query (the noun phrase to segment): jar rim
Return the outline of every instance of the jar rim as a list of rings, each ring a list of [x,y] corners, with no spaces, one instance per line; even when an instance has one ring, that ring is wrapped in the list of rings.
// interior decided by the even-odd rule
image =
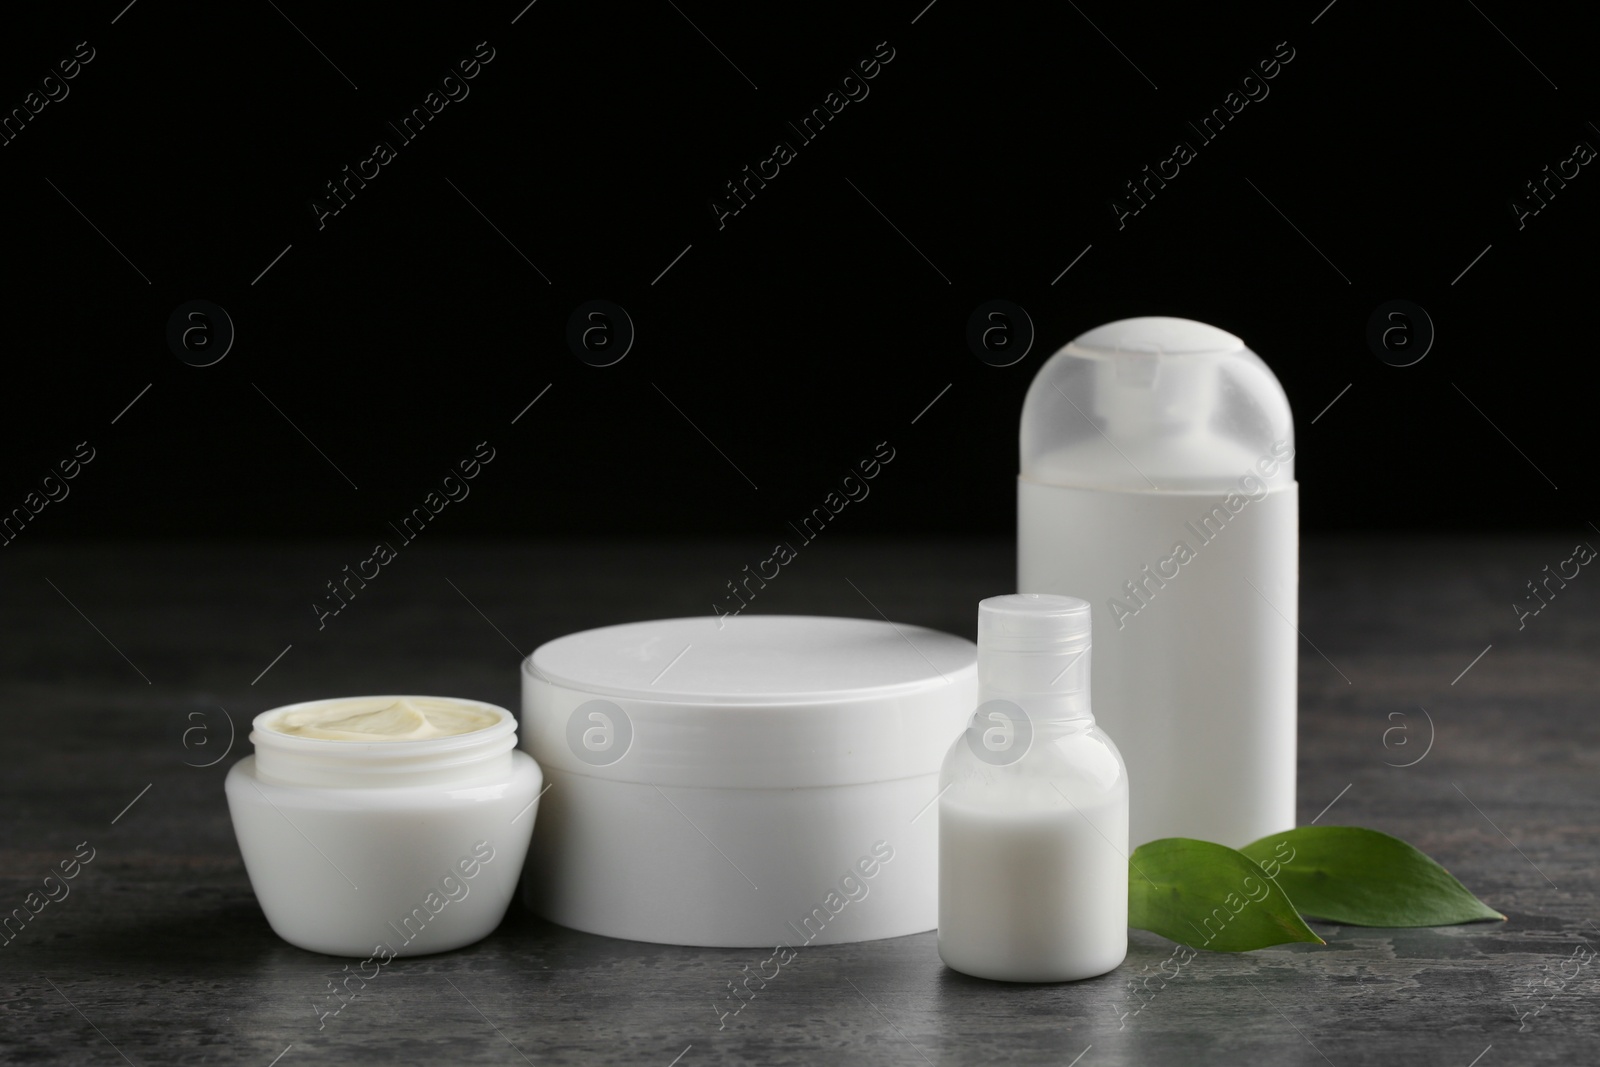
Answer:
[[[284,705],[263,711],[253,718],[250,740],[257,750],[265,749],[288,756],[306,756],[322,761],[362,764],[413,763],[422,758],[468,754],[472,750],[503,747],[498,742],[514,743],[518,724],[515,715],[505,707],[467,698],[423,696],[419,694],[364,694],[351,697],[330,697]],[[489,712],[497,718],[495,722],[479,729],[439,737],[365,741],[308,737],[284,733],[271,727],[272,722],[294,712],[355,700],[400,700],[405,699],[446,700]]]

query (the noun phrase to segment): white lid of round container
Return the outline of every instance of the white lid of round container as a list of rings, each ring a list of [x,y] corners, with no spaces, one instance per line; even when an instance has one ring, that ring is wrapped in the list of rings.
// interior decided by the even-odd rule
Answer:
[[[568,635],[541,645],[524,663],[523,744],[541,764],[588,775],[661,784],[737,787],[799,787],[888,780],[935,772],[950,742],[964,729],[976,698],[976,646],[963,638],[918,626],[857,618],[744,615],[721,618],[696,617],[621,624]]]

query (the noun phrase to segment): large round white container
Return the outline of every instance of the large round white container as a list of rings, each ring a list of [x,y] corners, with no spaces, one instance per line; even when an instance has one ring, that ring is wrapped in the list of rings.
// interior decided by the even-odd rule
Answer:
[[[1236,847],[1295,825],[1297,708],[1298,504],[1291,409],[1271,370],[1237,336],[1201,323],[1176,318],[1141,318],[1109,323],[1078,338],[1044,364],[1028,392],[1021,421],[1021,473],[1018,486],[1018,590],[1079,596],[1093,604],[1095,718],[1117,741],[1129,774],[1131,845],[1169,836],[1195,837]]]
[[[233,825],[251,885],[271,927],[284,941],[314,952],[379,960],[445,951],[478,941],[497,927],[514,895],[535,817],[542,776],[536,762],[516,748],[516,720],[507,709],[474,701],[459,701],[495,713],[497,724],[471,733],[421,740],[362,742],[289,736],[269,728],[271,719],[328,702],[316,701],[274,709],[257,716],[250,736],[256,751],[230,768],[225,788]]]
[[[523,665],[522,745],[543,766],[549,781],[528,861],[523,888],[529,908],[553,922],[596,934],[659,943],[758,948],[851,942],[927,931],[937,925],[937,778],[942,756],[973,712],[976,689],[975,645],[964,639],[924,628],[862,619],[748,615],[631,623],[569,635],[541,646]]]

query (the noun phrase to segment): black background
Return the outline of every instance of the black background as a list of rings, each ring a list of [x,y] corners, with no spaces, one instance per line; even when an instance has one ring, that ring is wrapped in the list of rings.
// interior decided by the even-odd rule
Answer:
[[[1306,530],[1588,530],[1595,477],[1586,440],[1593,404],[1590,248],[1600,193],[1590,165],[1520,230],[1509,202],[1582,139],[1598,146],[1591,37],[1571,6],[1493,4],[1063,5],[895,4],[521,3],[328,10],[287,0],[233,5],[116,0],[5,14],[0,105],[9,112],[82,40],[96,56],[0,155],[5,214],[4,342],[9,357],[0,510],[20,505],[50,467],[87,439],[97,458],[22,534],[33,544],[80,537],[380,537],[484,439],[497,451],[467,500],[441,514],[436,536],[777,536],[882,440],[897,451],[869,498],[840,517],[852,535],[1005,534],[1013,525],[1017,414],[1028,383],[1048,354],[1093,325],[1138,313],[1190,316],[1239,333],[1278,373],[1295,411]],[[708,201],[775,142],[884,40],[895,57],[799,157],[720,230]],[[320,231],[309,203],[351,165],[483,40],[495,59]],[[1026,307],[1038,332],[1029,356],[1011,367],[987,366],[966,347],[967,316],[992,297]],[[625,306],[638,330],[628,357],[608,368],[585,365],[565,343],[568,315],[594,297]],[[1398,297],[1426,307],[1438,336],[1425,360],[1401,369],[1382,363],[1364,339],[1373,308]],[[166,345],[168,315],[192,298],[221,304],[238,330],[228,357],[205,369],[185,365]],[[1209,146],[1184,124],[1210,110],[1282,41],[1295,57]],[[1108,202],[1182,138],[1199,156],[1120,231]]]

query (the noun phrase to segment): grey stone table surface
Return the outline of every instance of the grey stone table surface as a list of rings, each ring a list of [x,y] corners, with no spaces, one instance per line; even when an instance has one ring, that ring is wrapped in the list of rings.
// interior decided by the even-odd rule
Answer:
[[[538,920],[517,904],[490,938],[455,953],[397,961],[337,1014],[319,1021],[329,979],[345,962],[295,949],[274,937],[256,905],[233,838],[221,789],[224,771],[250,747],[227,733],[267,707],[320,696],[381,691],[440,692],[518,706],[518,657],[561,633],[624,620],[703,613],[764,546],[743,543],[417,544],[319,630],[311,604],[364,544],[10,547],[1,559],[0,913],[19,906],[81,842],[94,851],[65,898],[47,905],[0,949],[0,1061],[9,1064],[643,1064],[1170,1064],[1591,1063],[1600,1061],[1600,980],[1595,833],[1600,807],[1600,725],[1593,711],[1600,678],[1600,578],[1581,571],[1536,614],[1519,619],[1512,605],[1572,551],[1573,535],[1490,540],[1314,540],[1302,545],[1299,820],[1372,826],[1413,841],[1509,917],[1507,921],[1411,931],[1316,925],[1327,946],[1279,947],[1237,956],[1202,952],[1175,976],[1160,973],[1171,943],[1133,931],[1127,963],[1109,976],[1069,985],[1014,986],[971,979],[941,967],[932,933],[856,945],[806,948],[737,1015],[721,1019],[712,1004],[760,953],[647,945],[575,933]],[[1001,542],[855,543],[842,538],[811,548],[764,591],[749,610],[889,617],[973,636],[976,600],[1012,588],[1013,550]]]

